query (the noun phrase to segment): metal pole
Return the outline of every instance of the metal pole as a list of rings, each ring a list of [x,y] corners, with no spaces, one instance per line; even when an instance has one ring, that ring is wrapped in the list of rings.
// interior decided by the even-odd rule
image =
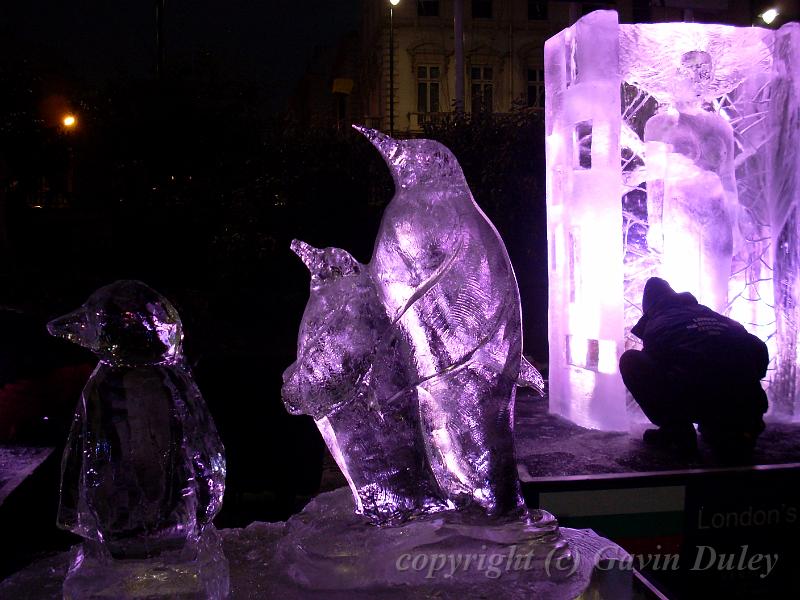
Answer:
[[[390,136],[394,137],[394,43],[393,20],[393,8],[390,4],[390,66],[389,64],[390,72],[390,111],[389,115],[390,119]]]
[[[455,110],[457,114],[463,114],[465,102],[464,91],[464,59],[463,36],[463,0],[454,0],[454,21],[455,65]]]
[[[572,1],[569,4],[569,24],[572,25],[578,20],[579,16],[578,12],[579,8],[578,2]]]
[[[164,66],[164,29],[163,24],[165,5],[165,0],[156,0],[155,4],[156,20],[156,63],[155,67],[156,73],[156,77],[160,79],[162,75]]]

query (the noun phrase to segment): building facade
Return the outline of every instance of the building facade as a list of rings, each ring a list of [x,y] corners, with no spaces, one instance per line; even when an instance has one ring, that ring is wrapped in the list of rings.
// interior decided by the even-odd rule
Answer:
[[[521,108],[540,110],[544,105],[544,42],[582,16],[598,9],[615,9],[622,23],[690,20],[749,25],[752,12],[750,0],[621,0],[606,2],[567,2],[555,0],[462,0],[463,9],[464,71],[464,108],[467,113],[482,111],[505,112]],[[363,0],[361,34],[361,72],[353,104],[364,110],[362,120],[366,125],[388,131],[393,112],[395,134],[408,136],[420,133],[426,123],[453,112],[455,104],[455,87],[454,0],[401,0],[393,8],[388,0]]]
[[[390,4],[388,0],[365,0],[363,8],[362,35],[362,101],[367,125],[389,130],[390,110],[394,110],[394,130],[399,135],[412,135],[421,131],[424,124],[454,110],[456,75],[455,67],[454,0],[402,0],[392,9],[393,17],[390,24]],[[464,78],[464,110],[469,113],[481,111],[508,112],[515,108],[542,109],[544,104],[543,42],[570,23],[571,3],[542,0],[463,0]],[[625,14],[631,2],[624,0],[619,4],[587,3],[580,8],[587,11],[613,7]],[[394,82],[390,81],[390,36],[394,42]],[[390,90],[393,84],[394,90],[393,105]]]

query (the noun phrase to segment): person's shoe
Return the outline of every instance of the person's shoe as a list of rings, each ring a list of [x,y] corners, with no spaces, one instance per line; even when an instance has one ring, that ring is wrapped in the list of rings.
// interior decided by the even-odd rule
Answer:
[[[697,437],[693,426],[690,425],[686,427],[649,429],[644,432],[643,437],[643,442],[647,445],[675,452],[681,455],[693,455],[697,453]]]
[[[700,433],[704,442],[710,446],[715,458],[721,462],[729,463],[736,462],[748,462],[752,457],[758,437],[764,429],[764,421],[759,417],[748,424],[737,428],[729,429],[710,427],[706,424],[700,424]]]
[[[745,463],[751,460],[757,438],[763,428],[763,424],[759,430],[736,430],[732,431],[708,430],[702,431],[703,440],[709,445],[716,460],[723,463]]]

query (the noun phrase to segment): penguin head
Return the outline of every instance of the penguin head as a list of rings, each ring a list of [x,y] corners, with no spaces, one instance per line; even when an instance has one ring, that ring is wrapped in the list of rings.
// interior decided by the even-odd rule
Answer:
[[[183,336],[181,320],[174,306],[163,296],[142,282],[124,279],[99,289],[77,310],[50,322],[47,327],[50,334],[70,341],[91,350],[104,362],[117,366],[132,366],[175,362],[180,357]]]
[[[344,250],[337,248],[318,249],[295,239],[290,246],[310,270],[311,278],[311,290],[298,335],[298,358],[283,374],[282,399],[291,414],[309,414],[318,420],[350,401],[366,387],[378,340],[390,324],[365,267]]]
[[[294,239],[291,243],[290,247],[293,252],[298,255],[309,270],[311,277],[311,287],[315,290],[326,284],[331,283],[343,277],[360,274],[363,266],[345,250],[332,247],[321,249],[316,248],[302,241]]]
[[[458,161],[447,147],[433,140],[423,139],[397,140],[376,130],[354,125],[353,128],[363,134],[380,152],[391,172],[396,186],[398,190],[406,190],[420,186],[434,185],[438,187],[467,186],[466,181]]]

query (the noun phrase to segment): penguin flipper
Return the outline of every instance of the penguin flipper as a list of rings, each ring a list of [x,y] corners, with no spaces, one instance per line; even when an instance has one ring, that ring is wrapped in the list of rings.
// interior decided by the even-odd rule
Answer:
[[[82,486],[81,477],[84,440],[85,409],[82,397],[74,415],[61,463],[60,497],[57,518],[57,526],[62,529],[79,534],[81,520],[78,515],[80,490]]]
[[[543,377],[537,369],[522,355],[521,357],[520,370],[517,382],[517,386],[533,389],[540,397],[544,397],[544,390],[545,386]]]
[[[226,466],[225,451],[214,422],[200,391],[195,384],[189,368],[184,365],[181,372],[185,393],[185,404],[188,411],[189,426],[187,428],[190,437],[186,442],[191,449],[192,463],[198,498],[198,521],[201,527],[211,523],[221,509],[225,488]]]

